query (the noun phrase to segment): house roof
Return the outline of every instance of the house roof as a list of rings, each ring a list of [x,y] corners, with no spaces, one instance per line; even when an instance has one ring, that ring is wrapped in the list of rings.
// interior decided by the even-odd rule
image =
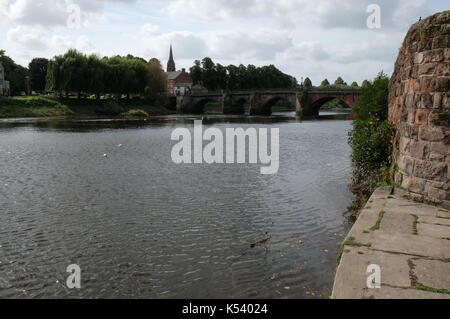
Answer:
[[[168,80],[174,80],[183,72],[181,71],[175,71],[173,72],[167,72],[167,76]]]

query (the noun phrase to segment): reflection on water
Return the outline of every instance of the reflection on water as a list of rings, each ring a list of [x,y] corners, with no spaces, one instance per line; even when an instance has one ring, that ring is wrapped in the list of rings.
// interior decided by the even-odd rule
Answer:
[[[334,119],[343,115],[326,114],[317,119],[297,120],[294,113],[282,113],[267,117],[251,117],[210,115],[202,117],[204,125],[217,127],[223,130],[227,127],[280,127],[280,169],[278,174],[270,176],[259,174],[259,165],[174,165],[169,157],[174,142],[170,140],[172,130],[180,125],[191,129],[196,116],[174,116],[157,117],[147,121],[130,121],[103,119],[35,120],[25,119],[0,121],[0,204],[0,298],[71,297],[204,298],[316,298],[331,290],[338,247],[348,229],[344,214],[351,201],[351,194],[348,189],[351,171],[347,135],[351,127],[351,121]],[[64,287],[67,266],[74,263],[82,268],[82,289],[73,292]],[[265,245],[254,244],[267,238]]]

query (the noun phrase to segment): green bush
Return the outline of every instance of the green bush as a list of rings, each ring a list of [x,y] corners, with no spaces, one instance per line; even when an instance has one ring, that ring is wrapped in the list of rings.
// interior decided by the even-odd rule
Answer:
[[[354,208],[358,209],[362,206],[375,189],[380,184],[390,182],[390,176],[386,173],[391,165],[391,140],[393,131],[393,127],[388,121],[388,106],[389,78],[381,71],[376,78],[371,82],[366,82],[362,89],[362,95],[354,111],[357,117],[353,125],[353,129],[349,134],[349,143],[352,149],[353,177],[353,189],[357,196],[356,203]]]

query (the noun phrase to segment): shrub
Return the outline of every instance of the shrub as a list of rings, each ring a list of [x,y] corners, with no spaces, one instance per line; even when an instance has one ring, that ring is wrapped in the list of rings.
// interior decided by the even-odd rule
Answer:
[[[127,112],[122,114],[123,116],[136,117],[140,117],[144,118],[145,117],[149,117],[149,114],[143,110],[141,109],[132,109],[128,111]]]
[[[349,134],[349,143],[352,149],[353,177],[353,190],[357,196],[354,207],[356,209],[360,208],[380,183],[385,183],[390,182],[390,177],[387,173],[391,164],[391,141],[393,129],[392,125],[387,121],[388,117],[388,96],[389,78],[381,71],[376,78],[371,82],[366,82],[362,89],[362,95],[354,111],[357,117],[353,125],[353,129]]]

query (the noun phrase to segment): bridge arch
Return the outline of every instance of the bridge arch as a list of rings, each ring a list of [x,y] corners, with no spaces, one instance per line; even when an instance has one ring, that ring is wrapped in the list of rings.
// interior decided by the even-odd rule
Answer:
[[[336,99],[340,101],[345,104],[349,108],[355,108],[359,98],[359,95],[347,94],[333,94],[328,93],[326,94],[311,94],[306,105],[307,105],[305,115],[319,115],[320,108],[325,104],[331,101]]]
[[[278,95],[269,95],[267,96],[263,96],[260,104],[259,107],[251,109],[251,114],[256,115],[271,115],[272,113],[273,107],[278,103],[282,101],[287,102],[285,103],[289,105],[289,110],[295,111],[296,109],[296,105],[293,100],[293,96],[295,98],[297,97],[294,95],[290,96]]]
[[[221,101],[215,98],[207,97],[197,100],[194,104],[193,110],[193,113],[201,114],[205,113],[207,104],[212,102],[213,103],[221,103]]]

